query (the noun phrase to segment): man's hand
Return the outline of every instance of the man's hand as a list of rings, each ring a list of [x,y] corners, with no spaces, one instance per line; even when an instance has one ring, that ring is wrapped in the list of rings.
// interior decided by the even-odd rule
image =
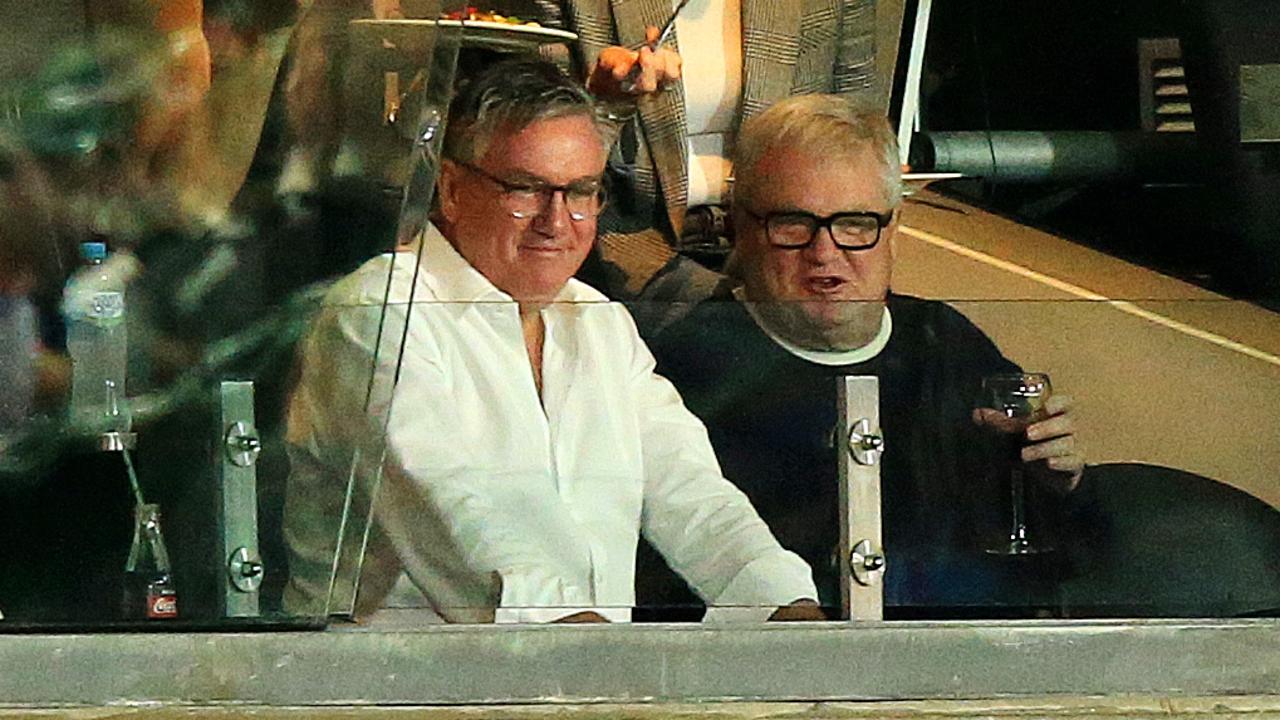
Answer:
[[[594,611],[583,611],[557,619],[553,622],[559,624],[607,623],[610,621]]]
[[[587,89],[598,98],[615,101],[655,92],[680,78],[682,61],[678,53],[668,48],[653,48],[661,31],[656,27],[646,27],[646,44],[637,51],[619,46],[608,47],[601,52],[587,82]]]
[[[780,607],[767,619],[770,621],[823,621],[828,620],[816,601],[811,599],[799,599],[787,605]]]
[[[1025,428],[1025,438],[1029,443],[1020,451],[1023,464],[1036,463],[1028,470],[1040,476],[1054,488],[1064,493],[1074,490],[1079,483],[1085,464],[1084,458],[1077,447],[1074,431],[1074,420],[1070,412],[1073,402],[1068,395],[1051,395],[1044,405],[1045,417]],[[973,413],[973,421],[980,425],[989,426],[998,431],[1011,422],[1016,422],[997,410],[989,408],[976,408]]]

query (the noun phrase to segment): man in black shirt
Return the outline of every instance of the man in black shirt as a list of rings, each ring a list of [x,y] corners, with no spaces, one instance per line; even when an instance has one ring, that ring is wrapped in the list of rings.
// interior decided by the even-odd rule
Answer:
[[[1020,371],[980,330],[947,304],[889,293],[900,192],[898,157],[893,135],[883,117],[859,114],[838,97],[812,96],[785,99],[747,125],[737,143],[734,219],[738,238],[731,264],[742,283],[733,295],[702,303],[686,318],[650,341],[661,372],[677,386],[690,409],[705,422],[726,475],[742,488],[782,543],[812,564],[824,606],[839,605],[839,572],[835,554],[838,526],[835,435],[838,377],[871,374],[880,379],[880,418],[886,445],[881,468],[888,615],[910,617],[938,613],[1007,614],[1050,604],[1051,577],[1061,569],[1055,555],[1004,557],[984,552],[1009,534],[1008,446],[989,427],[1001,417],[996,411],[976,411],[983,375]],[[1029,503],[1031,532],[1050,544],[1079,513],[1072,500],[1085,463],[1076,448],[1067,396],[1049,400],[1046,418],[1029,426],[1020,457],[1032,479]],[[669,606],[689,602],[676,580],[642,556],[640,605]]]

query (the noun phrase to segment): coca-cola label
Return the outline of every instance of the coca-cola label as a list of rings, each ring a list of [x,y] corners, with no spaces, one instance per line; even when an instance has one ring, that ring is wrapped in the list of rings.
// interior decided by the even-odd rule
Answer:
[[[178,617],[178,611],[177,598],[176,594],[170,593],[149,593],[147,600],[147,617],[151,619],[168,619]]]

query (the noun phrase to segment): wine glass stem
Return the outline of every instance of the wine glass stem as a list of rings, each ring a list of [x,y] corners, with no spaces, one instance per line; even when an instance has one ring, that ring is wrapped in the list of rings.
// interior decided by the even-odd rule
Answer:
[[[1012,522],[1011,539],[1017,541],[1027,541],[1027,532],[1025,518],[1024,478],[1022,468],[1016,465],[1011,470],[1010,483],[1012,511]]]

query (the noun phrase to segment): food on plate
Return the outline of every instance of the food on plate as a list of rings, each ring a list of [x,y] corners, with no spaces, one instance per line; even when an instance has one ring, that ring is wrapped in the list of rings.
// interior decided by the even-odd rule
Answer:
[[[459,21],[475,21],[534,27],[540,27],[539,23],[532,21],[526,21],[514,16],[506,16],[493,12],[483,12],[474,7],[468,7],[464,10],[448,12],[441,15],[443,19]]]

